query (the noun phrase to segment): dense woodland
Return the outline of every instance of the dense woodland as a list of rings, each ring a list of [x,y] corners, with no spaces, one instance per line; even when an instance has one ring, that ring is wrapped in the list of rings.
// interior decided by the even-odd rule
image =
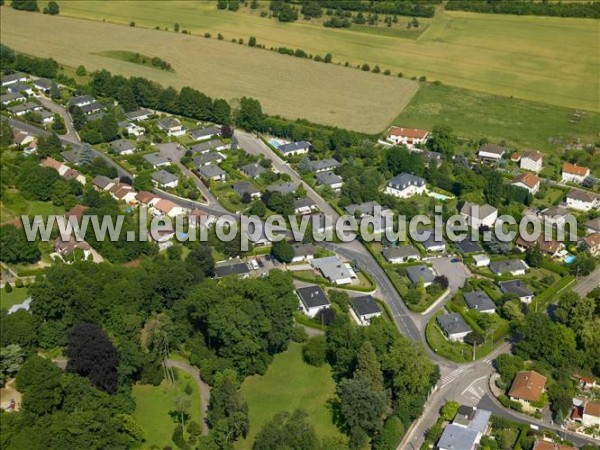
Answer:
[[[600,18],[600,2],[595,1],[585,2],[538,1],[493,0],[449,0],[444,7],[448,10],[458,10],[481,13],[548,16],[565,17],[596,18]]]

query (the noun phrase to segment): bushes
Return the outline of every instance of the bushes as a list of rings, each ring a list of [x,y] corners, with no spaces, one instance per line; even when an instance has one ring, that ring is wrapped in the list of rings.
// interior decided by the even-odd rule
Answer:
[[[311,339],[304,345],[302,352],[303,354],[303,358],[306,363],[316,367],[320,367],[326,362],[326,358],[327,344],[324,336],[318,336]]]
[[[404,426],[400,419],[396,416],[391,416],[386,421],[381,431],[377,437],[374,448],[377,450],[395,450],[400,442],[401,439],[405,432]]]
[[[307,341],[308,339],[308,335],[304,327],[300,325],[295,325],[292,330],[291,337],[292,341],[299,343],[303,343]]]

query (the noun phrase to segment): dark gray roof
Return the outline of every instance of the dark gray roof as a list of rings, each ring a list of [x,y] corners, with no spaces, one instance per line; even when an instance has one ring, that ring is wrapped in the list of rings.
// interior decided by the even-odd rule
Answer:
[[[122,153],[126,151],[133,150],[135,150],[136,146],[131,142],[125,139],[117,139],[119,140],[112,141],[110,144],[111,148],[117,153]]]
[[[394,259],[410,257],[418,257],[421,255],[413,245],[401,245],[403,246],[385,248],[382,252],[383,256],[389,261]]]
[[[483,291],[475,291],[473,292],[466,292],[463,294],[465,301],[469,308],[474,309],[480,311],[495,310],[495,304],[487,294]]]
[[[148,162],[154,166],[164,164],[168,162],[168,158],[157,152],[149,154],[143,156],[144,160]]]
[[[504,147],[494,144],[486,144],[478,148],[478,152],[484,151],[482,152],[493,153],[499,155],[503,155],[506,150]]]
[[[11,84],[8,88],[9,91],[14,92],[27,91],[31,89],[31,87],[21,82],[16,82],[18,83]]]
[[[82,111],[87,115],[97,112],[102,110],[103,107],[101,103],[95,101],[90,104],[85,105],[81,106]]]
[[[301,197],[303,198],[296,199],[294,202],[294,207],[295,209],[308,207],[312,207],[316,206],[315,202],[311,199],[308,197]]]
[[[32,102],[26,102],[21,104],[11,107],[8,108],[9,111],[14,114],[22,112],[26,112],[35,110],[36,109],[41,109],[41,106],[39,104]]]
[[[340,166],[340,163],[336,160],[332,158],[328,158],[323,160],[311,161],[310,166],[313,172],[314,171],[331,170],[336,168]]]
[[[525,283],[520,280],[512,280],[510,281],[502,281],[498,283],[502,291],[506,293],[511,293],[515,294],[519,297],[533,296],[533,293],[529,289]]]
[[[286,144],[284,144],[278,147],[278,150],[284,154],[294,151],[300,150],[303,149],[309,149],[311,144],[309,142],[305,141],[301,141],[297,142],[294,142]]]
[[[587,203],[593,203],[598,199],[598,195],[594,193],[577,189],[571,189],[567,195],[567,198],[573,199],[579,201]]]
[[[203,142],[196,144],[191,147],[191,151],[197,153],[203,153],[219,147],[223,145],[222,141],[218,139],[214,139],[212,140]]]
[[[306,287],[298,288],[296,291],[300,299],[306,308],[312,308],[322,306],[328,306],[330,303],[322,289],[318,286],[308,286]]]
[[[105,176],[99,175],[92,180],[92,184],[102,189],[106,188],[109,184],[114,183],[114,181]]]
[[[475,241],[473,241],[468,237],[467,237],[461,241],[455,243],[455,245],[461,254],[467,254],[483,252],[483,249],[479,243]]]
[[[17,72],[12,74],[2,76],[1,81],[2,84],[22,79],[26,79],[30,77],[26,74],[21,72]]]
[[[306,244],[300,244],[294,245],[295,256],[303,256],[314,255],[316,248],[313,244],[308,243]]]
[[[10,93],[4,94],[0,96],[0,101],[3,103],[8,102],[12,102],[21,99],[26,99],[27,97],[23,94],[16,92],[18,93]]]
[[[318,184],[331,186],[332,185],[341,183],[343,181],[342,178],[331,171],[327,171],[325,172],[321,172],[316,174],[316,180]]]
[[[234,191],[235,191],[241,196],[242,196],[246,193],[250,194],[250,195],[259,193],[261,192],[259,188],[251,182],[247,181],[242,181],[235,183],[233,186]]]
[[[241,275],[245,274],[250,273],[250,269],[248,267],[246,263],[238,262],[232,263],[228,262],[223,264],[217,264],[214,270],[216,277],[220,278],[231,275]]]
[[[523,270],[527,268],[526,264],[522,260],[518,259],[507,259],[509,260],[495,261],[491,262],[489,266],[490,270],[497,275],[501,275],[508,272],[518,271]]]
[[[153,173],[152,175],[152,179],[162,185],[164,185],[178,180],[177,176],[167,171],[163,170],[159,170],[159,171]]]
[[[69,105],[81,105],[85,103],[91,103],[95,102],[95,98],[90,95],[80,95],[82,96],[73,97],[68,101]]]
[[[420,177],[407,173],[401,173],[392,178],[388,183],[388,186],[398,190],[402,190],[412,185],[421,186],[425,185],[426,180]]]
[[[442,315],[438,316],[436,320],[441,328],[449,335],[459,333],[469,332],[472,331],[468,324],[464,320],[460,314],[456,313],[449,313],[451,314]]]
[[[266,190],[270,192],[279,192],[283,194],[290,193],[295,193],[298,187],[298,184],[291,182],[283,182],[279,183],[275,183],[267,187]]]
[[[75,165],[79,164],[79,159],[80,153],[78,149],[72,149],[70,150],[66,150],[62,152],[61,151],[61,156],[68,162]]]
[[[600,217],[599,217],[586,222],[585,227],[596,231],[600,231]]]
[[[446,245],[446,242],[442,235],[439,241],[438,241],[434,238],[436,238],[435,234],[432,229],[431,231],[432,231],[428,238],[421,242],[420,242],[424,247],[426,250],[430,248],[439,246],[444,245]]]
[[[181,126],[181,122],[178,119],[170,117],[168,117],[162,119],[158,121],[158,125],[163,128],[168,129],[177,127]]]
[[[194,140],[199,140],[209,138],[215,135],[220,135],[221,131],[220,128],[213,126],[207,127],[200,129],[193,130],[189,132],[191,136]]]
[[[152,114],[152,111],[148,109],[144,108],[138,110],[125,113],[125,115],[128,119],[133,120],[139,119],[141,117],[148,116]]]
[[[361,216],[366,215],[373,215],[376,207],[380,206],[378,202],[374,201],[365,202],[360,204],[355,204],[349,205],[344,208],[347,213],[351,215],[354,215],[356,211],[359,211]],[[386,208],[381,208],[382,211]]]
[[[366,315],[381,313],[382,312],[381,308],[377,303],[374,298],[370,295],[355,297],[350,300],[350,304],[356,315],[360,317]]]
[[[200,166],[198,170],[201,175],[205,178],[211,178],[219,176],[222,176],[226,174],[221,168],[213,164],[211,164],[204,166]]]
[[[218,152],[209,152],[201,155],[193,159],[194,163],[198,165],[205,165],[209,163],[217,163],[223,161],[225,158],[225,156]]]
[[[433,282],[435,278],[435,274],[433,273],[432,269],[425,265],[416,265],[414,266],[410,266],[406,268],[407,274],[412,283],[417,284],[421,278],[424,283],[429,283]]]
[[[552,206],[541,211],[541,214],[546,217],[553,218],[559,218],[564,217],[570,214],[569,210],[561,206]]]
[[[243,173],[252,178],[255,178],[259,176],[267,170],[259,164],[257,163],[252,163],[241,167],[240,169]]]

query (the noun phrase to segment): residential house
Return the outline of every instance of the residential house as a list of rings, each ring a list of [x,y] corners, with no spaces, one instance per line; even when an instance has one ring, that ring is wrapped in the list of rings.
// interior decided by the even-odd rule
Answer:
[[[510,157],[511,162],[519,163],[521,160],[522,156],[521,154],[517,152],[513,152]]]
[[[177,176],[162,169],[152,174],[152,180],[156,183],[158,187],[163,188],[177,188],[179,180]]]
[[[31,96],[35,94],[32,87],[21,82],[18,82],[8,86],[8,92],[13,93],[21,92],[27,95],[27,96]]]
[[[433,163],[435,163],[435,166],[438,167],[440,166],[442,162],[443,156],[441,153],[427,150],[424,150],[419,152],[419,154],[425,163],[428,167]]]
[[[173,245],[172,241],[175,236],[175,231],[170,224],[169,226],[164,228],[152,227],[150,231],[150,236],[156,243],[160,251],[166,250]]]
[[[383,312],[381,308],[371,295],[365,295],[351,298],[350,303],[350,310],[353,317],[358,324],[365,326],[370,324],[370,322],[373,318],[381,316]]]
[[[157,216],[161,216],[165,215],[172,218],[182,215],[186,212],[186,209],[168,200],[164,199],[160,199],[153,205],[152,210],[153,215]]]
[[[414,246],[409,244],[410,245],[403,245],[395,247],[391,247],[385,248],[382,252],[383,257],[390,263],[395,264],[399,264],[406,263],[412,261],[418,261],[420,258],[420,254]]]
[[[513,280],[509,281],[501,281],[497,283],[503,293],[514,294],[517,296],[522,303],[529,304],[532,302],[534,295],[523,281],[519,280]]]
[[[186,148],[177,142],[167,142],[154,144],[153,145],[159,153],[169,154],[175,154],[179,153],[183,154],[186,150]]]
[[[410,128],[398,127],[392,127],[388,134],[388,140],[398,145],[404,145],[411,149],[420,144],[424,144],[427,140],[429,136],[429,132],[426,130]]]
[[[256,179],[260,177],[260,175],[266,171],[267,170],[258,163],[250,163],[252,164],[245,165],[241,167],[240,166],[240,171],[247,176],[253,179]]]
[[[464,342],[464,337],[472,331],[471,327],[467,324],[460,314],[456,313],[452,313],[448,314],[437,316],[436,321],[448,340],[455,342]]]
[[[586,233],[587,234],[591,234],[595,233],[600,232],[600,217],[597,217],[597,218],[589,220],[589,221],[585,223]]]
[[[161,119],[157,122],[158,127],[162,130],[166,132],[168,136],[174,136],[179,137],[184,135],[186,131],[183,125],[178,119],[170,117],[165,118]]]
[[[562,176],[561,180],[563,183],[568,182],[581,184],[586,178],[590,176],[590,170],[588,167],[580,166],[568,163],[564,163],[562,170]]]
[[[426,187],[426,182],[423,178],[407,173],[402,173],[392,178],[388,183],[385,189],[385,193],[396,197],[407,198],[417,195],[421,195],[425,193]]]
[[[27,96],[24,95],[20,93],[8,93],[0,96],[0,102],[4,105],[8,105],[14,102],[24,102],[27,100]]]
[[[576,374],[572,376],[578,380],[580,389],[586,391],[584,390],[594,389],[598,386],[595,378]]]
[[[216,164],[220,163],[225,160],[226,157],[222,154],[213,150],[212,152],[206,153],[194,158],[193,160],[196,165],[200,166],[204,166],[212,164]]]
[[[124,139],[118,139],[110,143],[111,150],[115,153],[121,156],[132,155],[136,150],[136,146],[131,141]]]
[[[64,217],[68,221],[72,223],[81,224],[84,213],[88,208],[88,207],[84,205],[79,204],[76,205],[67,212],[66,212]]]
[[[343,179],[338,175],[331,171],[327,171],[325,172],[321,172],[316,174],[316,180],[318,185],[328,186],[335,191],[339,191],[343,184]]]
[[[209,139],[215,136],[220,137],[221,129],[215,126],[210,126],[212,127],[207,127],[199,129],[191,130],[189,133],[191,137],[194,141],[200,141]]]
[[[86,184],[86,180],[85,176],[78,171],[74,169],[70,168],[68,168],[66,172],[62,175],[65,179],[70,180],[72,179],[77,181],[81,184],[84,185]]]
[[[69,167],[53,158],[49,157],[46,158],[40,162],[40,166],[47,168],[51,168],[55,170],[62,176],[66,173],[69,168]]]
[[[226,179],[226,172],[216,165],[212,164],[207,164],[209,165],[204,165],[199,167],[198,172],[202,178],[206,180],[223,181]]]
[[[236,260],[228,261],[216,264],[214,270],[215,274],[215,278],[219,279],[228,276],[236,276],[240,278],[248,278],[251,273],[250,269],[247,263]]]
[[[432,229],[428,238],[418,242],[424,247],[427,252],[433,252],[437,253],[446,251],[447,246],[446,242],[444,238],[440,236],[437,240],[435,234]]]
[[[318,211],[318,207],[312,199],[308,197],[303,197],[298,199],[294,200],[294,210],[295,214],[305,215],[310,214],[316,211]]]
[[[600,256],[600,232],[596,232],[587,236],[583,238],[583,242],[586,249],[589,250],[592,256]]]
[[[478,446],[483,435],[487,432],[491,416],[491,412],[487,410],[461,405],[452,423],[446,426],[437,444],[438,450],[475,450]]]
[[[213,151],[217,151],[226,150],[230,148],[230,144],[225,144],[219,139],[212,140],[201,142],[192,146],[190,150],[194,153],[199,153],[201,154]]]
[[[153,153],[149,154],[143,156],[144,160],[151,165],[153,169],[157,169],[163,167],[171,165],[171,163],[167,157],[158,152]]]
[[[123,201],[127,203],[135,202],[136,194],[131,185],[124,183],[118,182],[109,189],[110,193],[113,198],[118,201]]]
[[[150,207],[155,205],[160,199],[160,198],[156,196],[152,193],[147,191],[141,191],[136,194],[135,200],[140,204]]]
[[[36,113],[42,125],[47,125],[53,122],[54,122],[54,114],[48,110],[42,109]]]
[[[543,154],[536,150],[532,151],[526,152],[523,156],[520,161],[520,168],[526,170],[532,171],[538,174],[542,170],[543,162]]]
[[[249,181],[241,181],[236,183],[232,186],[234,191],[241,197],[244,198],[245,195],[249,196],[249,198],[260,198],[261,194],[261,190],[255,185]]]
[[[283,155],[285,157],[293,156],[301,154],[305,154],[309,152],[311,148],[311,144],[306,141],[298,141],[300,142],[295,142],[284,144],[279,146],[278,149]]]
[[[355,204],[349,205],[344,208],[347,214],[351,215],[355,217],[362,218],[366,216],[371,216],[376,215],[377,211],[381,212],[387,208],[382,208],[378,202],[374,201],[370,201],[359,204]]]
[[[43,108],[39,104],[32,102],[28,102],[15,106],[9,107],[8,110],[11,114],[20,117],[32,112],[41,111]]]
[[[316,247],[310,243],[305,244],[297,244],[293,246],[294,250],[294,256],[291,262],[296,263],[313,260],[316,251]]]
[[[590,400],[585,403],[583,411],[582,420],[582,425],[585,427],[600,427],[600,403]]]
[[[99,191],[107,191],[109,190],[114,186],[115,182],[107,177],[102,175],[97,175],[92,181],[92,185]]]
[[[31,154],[37,150],[37,142],[35,136],[31,135],[24,131],[14,128],[13,129],[13,142],[26,154]]]
[[[479,243],[475,241],[470,237],[465,237],[463,240],[455,242],[454,244],[457,249],[462,255],[466,255],[483,252],[483,249]]]
[[[144,128],[129,121],[122,121],[118,123],[118,126],[127,133],[127,135],[135,136],[136,137],[143,136],[145,132]]]
[[[534,371],[522,371],[517,373],[509,390],[508,395],[511,400],[519,402],[525,409],[530,411],[538,409],[530,405],[533,402],[537,402],[545,391],[546,377]]]
[[[555,226],[559,229],[563,228],[567,221],[567,219],[571,214],[568,209],[561,206],[552,206],[541,211],[540,214],[545,223],[551,226]]]
[[[68,101],[68,105],[71,106],[83,107],[84,106],[90,105],[97,101],[90,95],[83,95],[79,96],[73,97]]]
[[[282,194],[295,193],[298,188],[298,184],[293,182],[280,182],[269,185],[266,189],[266,191],[271,192],[278,192]]]
[[[310,169],[316,173],[332,171],[341,165],[337,160],[331,158],[326,159],[313,161],[310,162]]]
[[[18,72],[14,73],[2,76],[1,81],[1,86],[3,87],[7,87],[11,85],[16,83],[25,82],[29,80],[29,75],[26,74],[21,72]]]
[[[526,173],[518,174],[512,179],[511,185],[525,189],[534,195],[540,190],[541,181],[535,174],[528,172]]]
[[[469,308],[487,314],[494,313],[496,308],[495,304],[485,291],[473,291],[471,292],[466,292],[463,294],[465,302]]]
[[[507,259],[509,260],[494,261],[489,264],[489,269],[496,275],[500,276],[504,275],[509,274],[513,276],[520,276],[525,275],[529,267],[523,260],[519,259]]]
[[[594,193],[577,189],[571,189],[566,198],[566,203],[567,207],[580,211],[589,211],[593,209],[597,209],[599,204],[598,195]]]
[[[103,108],[102,104],[98,102],[94,101],[93,103],[81,106],[83,113],[88,116],[87,121],[99,120],[102,116],[101,111],[102,113]]]
[[[468,202],[465,202],[462,207],[460,212],[461,216],[465,217],[468,225],[472,228],[478,229],[482,227],[492,228],[493,227],[498,217],[498,210],[494,207],[488,204],[480,205]]]
[[[54,242],[54,247],[56,252],[62,257],[68,256],[74,253],[78,249],[82,250],[84,259],[87,259],[91,252],[91,247],[88,242],[82,241],[78,241],[74,236],[70,236],[69,240],[65,241],[59,236]]]
[[[560,252],[564,249],[564,244],[552,239],[547,241],[542,233],[537,240],[525,240],[520,234],[515,243],[518,249],[524,252],[538,245],[541,250],[547,255],[552,258],[557,257]]]
[[[496,162],[502,159],[506,151],[505,148],[495,144],[486,144],[478,148],[478,160],[485,162]]]
[[[319,312],[330,307],[330,303],[322,289],[317,284],[296,289],[296,293],[299,299],[300,307],[301,311],[307,316],[311,318],[316,317]]]
[[[425,288],[434,283],[436,275],[433,270],[429,267],[425,265],[406,266],[406,272],[408,277],[413,284],[416,285],[422,281]]]
[[[33,84],[36,89],[44,93],[49,93],[54,83],[52,80],[45,78],[40,78],[33,81]]]
[[[485,267],[489,266],[490,262],[490,258],[487,255],[483,254],[477,254],[472,256],[475,262],[475,266],[478,267]]]
[[[126,118],[131,121],[137,122],[146,120],[150,118],[150,117],[153,113],[152,111],[148,109],[143,108],[138,110],[125,113]]]
[[[533,450],[577,450],[576,447],[556,443],[552,441],[546,440],[536,440],[532,449]]]
[[[355,272],[352,268],[349,263],[345,263],[341,261],[335,256],[320,258],[311,260],[311,265],[316,269],[320,271],[325,278],[330,282],[336,285],[343,285],[352,283],[352,280],[358,278]]]

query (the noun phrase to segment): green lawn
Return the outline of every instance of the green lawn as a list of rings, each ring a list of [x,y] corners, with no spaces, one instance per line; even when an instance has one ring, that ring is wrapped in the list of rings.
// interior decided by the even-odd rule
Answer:
[[[28,289],[24,287],[22,288],[15,288],[13,282],[13,291],[7,294],[5,288],[0,289],[0,308],[7,309],[16,304],[22,303],[28,296]]]
[[[250,449],[256,435],[265,423],[269,421],[275,414],[281,411],[292,411],[297,408],[301,408],[307,411],[310,420],[320,437],[341,437],[340,433],[333,424],[331,411],[325,403],[334,396],[335,384],[331,376],[330,369],[327,365],[318,368],[307,365],[302,359],[301,351],[302,345],[295,343],[290,343],[288,350],[276,356],[265,375],[248,377],[244,382],[241,389],[249,405],[250,427],[250,434],[246,439],[237,443],[235,448],[242,449]]]
[[[168,446],[175,448],[174,443],[170,439],[176,424],[168,413],[175,410],[175,400],[181,397],[189,398],[191,402],[190,415],[191,420],[201,423],[201,406],[199,390],[191,376],[182,371],[177,371],[178,380],[172,384],[164,379],[160,386],[142,385],[134,385],[133,394],[136,404],[134,416],[144,431],[146,441],[143,448],[150,448],[155,445],[161,448]],[[188,383],[194,391],[189,396],[183,391]]]
[[[1,222],[4,223],[12,221],[19,218],[22,215],[26,215],[30,216],[41,215],[45,218],[49,215],[54,214],[64,214],[65,211],[63,207],[54,206],[51,202],[34,201],[26,200],[18,191],[12,190],[4,192],[0,206],[1,216]]]
[[[533,148],[545,151],[557,151],[558,147],[549,142],[550,137],[560,137],[566,139],[573,137],[580,137],[586,142],[594,142],[596,134],[600,126],[600,114],[592,112],[580,112],[580,118],[575,121],[572,109],[508,97],[504,97],[443,85],[426,84],[422,86],[409,104],[395,120],[396,124],[430,129],[436,125],[450,125],[460,137],[471,139],[486,137],[493,142],[504,141],[520,149]]]
[[[157,66],[152,63],[153,57],[141,54],[136,52],[115,50],[110,50],[108,51],[99,52],[98,55],[119,60],[128,62],[133,64],[137,64],[149,67],[157,70],[161,70],[174,71],[171,69],[163,69]]]

